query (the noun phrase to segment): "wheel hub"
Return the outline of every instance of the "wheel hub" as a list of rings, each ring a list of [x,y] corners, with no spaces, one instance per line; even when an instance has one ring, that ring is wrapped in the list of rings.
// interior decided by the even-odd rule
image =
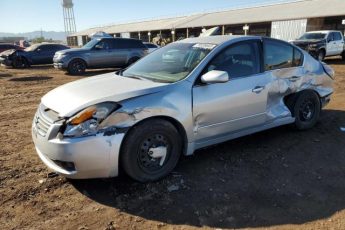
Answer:
[[[145,139],[142,143],[139,150],[138,159],[139,165],[144,169],[148,171],[153,172],[160,169],[164,164],[169,155],[169,145],[167,140],[163,135],[157,134],[156,134]]]
[[[167,148],[163,146],[159,146],[161,147],[150,148],[148,153],[150,156],[151,157],[155,159],[160,159],[159,165],[162,166],[165,160],[167,153]]]
[[[302,105],[300,109],[301,118],[306,121],[310,120],[311,119],[312,119],[314,112],[315,109],[313,104],[310,100],[306,100]]]

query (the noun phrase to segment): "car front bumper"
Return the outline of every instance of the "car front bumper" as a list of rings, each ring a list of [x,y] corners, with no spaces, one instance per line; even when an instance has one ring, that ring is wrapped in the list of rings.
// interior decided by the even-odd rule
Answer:
[[[54,68],[59,69],[67,69],[67,67],[64,63],[60,62],[54,62],[53,66],[54,64]]]
[[[68,178],[77,179],[102,178],[114,177],[118,175],[118,163],[120,148],[124,135],[125,134],[115,134],[111,136],[106,136],[100,134],[93,136],[78,138],[66,138],[60,139],[56,137],[51,138],[51,135],[42,136],[37,130],[34,118],[32,130],[32,136],[35,147],[39,157],[50,169]],[[52,125],[49,129],[48,133],[53,132],[59,128],[58,125]]]
[[[4,57],[0,57],[0,64],[3,65],[8,66],[12,66],[12,61],[7,58]]]

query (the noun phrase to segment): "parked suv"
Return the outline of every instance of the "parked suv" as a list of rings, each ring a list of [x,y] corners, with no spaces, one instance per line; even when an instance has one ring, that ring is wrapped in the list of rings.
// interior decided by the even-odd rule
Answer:
[[[125,67],[135,62],[148,53],[148,49],[141,41],[136,39],[116,38],[99,38],[97,39],[93,39],[81,48],[72,49],[64,51],[57,52],[54,57],[54,66],[55,68],[67,70],[72,75],[84,73],[86,69],[91,68],[123,67]]]
[[[344,38],[342,32],[338,31],[315,31],[311,32],[304,33],[299,39],[292,41],[292,43],[309,52],[312,56],[321,61],[326,57],[333,56],[341,55],[343,60],[345,60],[344,43]]]
[[[293,124],[298,129],[303,130],[311,128],[317,123],[321,110],[330,100],[333,89],[334,72],[331,67],[312,58],[309,54],[286,42],[268,38],[249,36],[213,36],[186,39],[165,46],[146,56],[125,70],[72,82],[54,89],[44,96],[33,120],[32,135],[38,155],[48,167],[67,177],[78,179],[117,176],[120,168],[134,179],[142,182],[158,180],[173,170],[182,154],[189,155],[198,149],[239,137],[282,125]]]

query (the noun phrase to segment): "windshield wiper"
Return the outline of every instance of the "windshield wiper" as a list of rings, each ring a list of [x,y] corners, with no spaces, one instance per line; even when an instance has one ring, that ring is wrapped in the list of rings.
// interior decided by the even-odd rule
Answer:
[[[142,80],[150,81],[150,80],[141,76],[137,75],[131,75],[127,76],[123,76],[126,77],[135,79]]]

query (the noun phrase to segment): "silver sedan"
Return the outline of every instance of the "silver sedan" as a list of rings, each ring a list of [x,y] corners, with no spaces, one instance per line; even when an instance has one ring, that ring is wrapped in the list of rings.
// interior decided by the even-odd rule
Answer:
[[[158,180],[171,172],[177,164],[181,154],[191,155],[195,150],[229,140],[282,125],[291,124],[297,129],[302,130],[312,128],[318,120],[321,110],[330,100],[333,89],[334,72],[329,66],[316,60],[298,47],[279,40],[253,36],[214,36],[188,39],[173,43],[152,53],[125,70],[93,77],[73,82],[56,88],[43,97],[33,121],[32,135],[38,155],[49,168],[69,178],[87,178],[116,177],[120,165],[131,178],[142,182]]]

